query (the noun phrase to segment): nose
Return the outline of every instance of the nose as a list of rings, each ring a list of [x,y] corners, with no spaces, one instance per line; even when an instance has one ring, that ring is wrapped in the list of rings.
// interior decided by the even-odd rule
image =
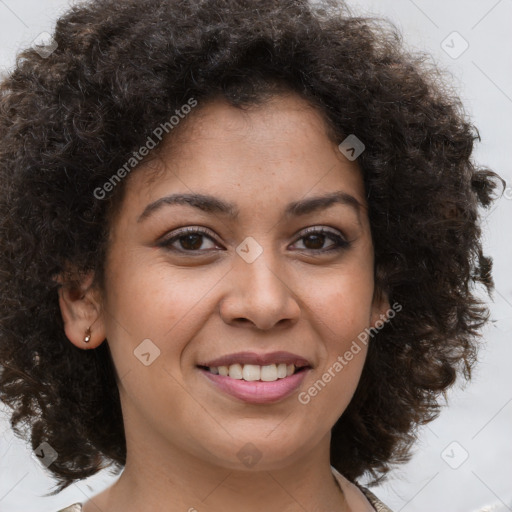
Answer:
[[[271,257],[267,257],[268,251],[264,251],[254,262],[248,263],[241,258],[236,258],[229,276],[229,291],[220,304],[220,315],[226,324],[239,327],[244,326],[261,330],[268,330],[277,326],[282,327],[290,326],[296,323],[300,314],[300,308],[291,284],[287,280],[282,268],[276,264],[275,259]]]

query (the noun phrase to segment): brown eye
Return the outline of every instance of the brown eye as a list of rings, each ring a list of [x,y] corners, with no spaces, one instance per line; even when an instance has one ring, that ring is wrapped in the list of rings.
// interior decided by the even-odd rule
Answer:
[[[315,252],[326,253],[331,251],[347,249],[350,245],[350,242],[346,241],[345,238],[334,232],[323,228],[310,229],[303,234],[299,240],[303,240],[303,248],[299,247],[298,249],[307,250]],[[323,248],[327,240],[331,240],[333,243],[326,248]]]
[[[213,248],[218,247],[210,233],[210,232],[202,228],[186,228],[178,231],[174,236],[167,237],[157,244],[159,246],[172,251],[188,253],[201,253],[212,249]],[[205,241],[210,241],[210,247],[204,247]]]
[[[322,248],[325,242],[326,235],[311,234],[304,237],[303,238],[305,242],[304,245],[309,249],[317,250]]]
[[[190,235],[185,235],[178,238],[180,242],[182,248],[186,250],[196,250],[200,248],[202,244],[203,235],[197,234],[188,234]]]

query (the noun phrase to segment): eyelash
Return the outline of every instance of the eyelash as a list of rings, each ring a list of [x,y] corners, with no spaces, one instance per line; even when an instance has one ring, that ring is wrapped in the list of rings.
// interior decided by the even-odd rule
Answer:
[[[324,228],[306,228],[297,239],[297,241],[312,234],[317,235],[325,235],[335,242],[332,248],[326,249],[298,249],[298,251],[307,251],[316,254],[322,253],[323,254],[329,253],[335,251],[340,251],[348,249],[351,244],[343,237],[331,231]],[[158,246],[171,251],[185,253],[185,254],[200,253],[198,254],[204,253],[205,250],[191,250],[179,249],[172,247],[172,243],[188,235],[193,234],[202,235],[208,238],[215,243],[217,243],[214,238],[212,233],[207,229],[199,227],[187,227],[179,230],[174,236],[164,239],[158,243]],[[210,251],[210,249],[205,251]]]

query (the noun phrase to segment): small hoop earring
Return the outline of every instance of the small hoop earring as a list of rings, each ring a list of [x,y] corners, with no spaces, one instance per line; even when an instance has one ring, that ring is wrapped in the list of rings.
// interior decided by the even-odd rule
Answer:
[[[88,328],[87,328],[84,339],[84,343],[89,343],[91,339],[91,331],[90,327]]]

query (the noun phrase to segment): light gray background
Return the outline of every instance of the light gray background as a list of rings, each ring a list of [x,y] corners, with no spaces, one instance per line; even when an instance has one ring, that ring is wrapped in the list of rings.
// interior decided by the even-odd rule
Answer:
[[[473,382],[463,391],[457,387],[450,393],[449,404],[439,418],[421,431],[412,461],[393,472],[390,480],[373,491],[396,512],[423,512],[435,510],[445,512],[471,512],[487,506],[486,511],[512,511],[512,376],[510,369],[512,358],[512,282],[510,266],[511,246],[512,190],[510,186],[505,195],[486,216],[484,225],[486,250],[494,257],[496,289],[492,313],[493,322],[485,332],[486,343]],[[511,32],[512,0],[354,0],[348,1],[357,13],[384,15],[399,26],[410,49],[429,53],[438,64],[452,73],[451,81],[459,92],[482,137],[475,154],[475,160],[496,170],[510,183],[512,179],[510,148],[512,144],[512,40]],[[13,435],[5,418],[0,418],[0,512],[51,512],[77,501],[82,502],[113,482],[113,478],[104,472],[74,485],[56,497],[46,498],[41,496],[52,489],[53,482],[40,465],[35,463],[30,448]],[[29,44],[43,31],[51,32],[55,19],[67,8],[68,2],[60,0],[0,0],[0,68],[7,69],[13,65],[16,52]],[[464,39],[470,45],[465,52],[453,59],[465,47]],[[453,56],[448,55],[441,46],[443,41],[446,48]]]

